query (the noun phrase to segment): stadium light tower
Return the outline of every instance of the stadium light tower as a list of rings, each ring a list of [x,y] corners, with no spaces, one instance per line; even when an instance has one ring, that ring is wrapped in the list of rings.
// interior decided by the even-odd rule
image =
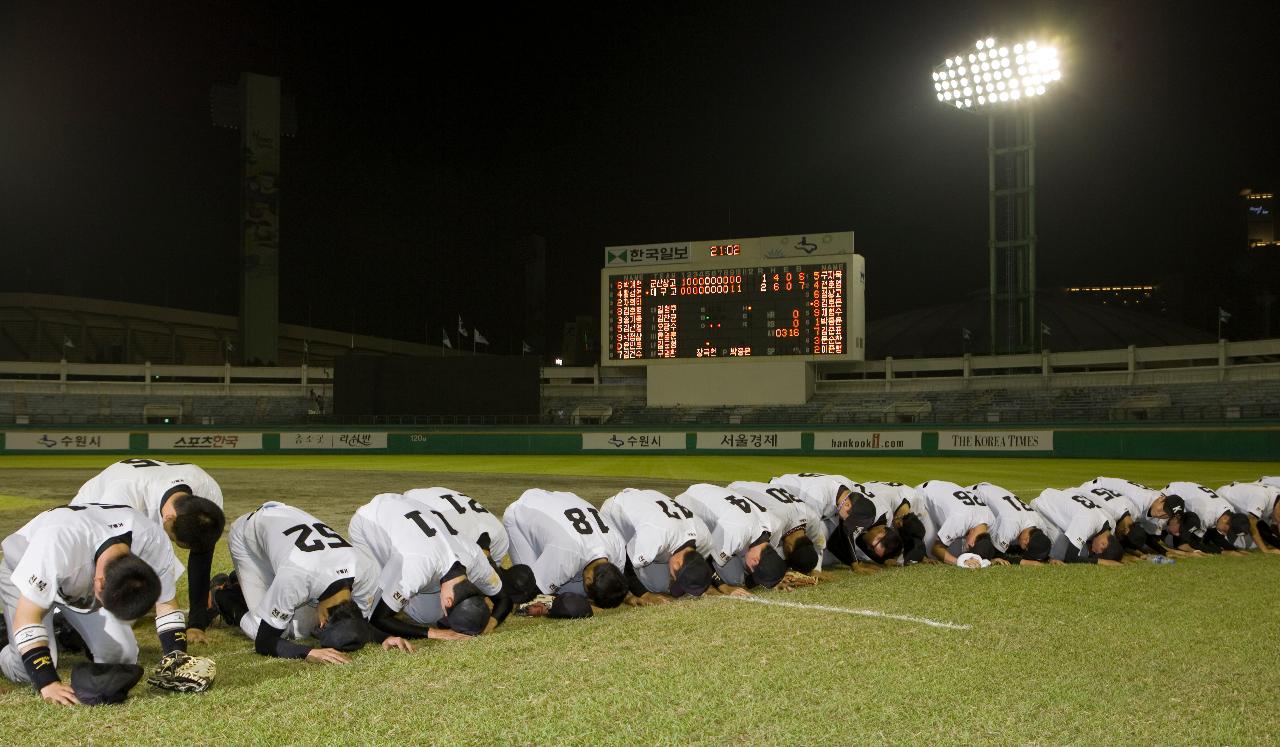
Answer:
[[[932,78],[937,101],[950,107],[988,117],[989,327],[992,353],[1034,352],[1039,338],[1035,309],[1036,199],[1035,170],[1034,105],[1062,79],[1058,49],[1032,39],[1009,45],[991,37],[977,40],[972,50],[952,55],[933,68]]]

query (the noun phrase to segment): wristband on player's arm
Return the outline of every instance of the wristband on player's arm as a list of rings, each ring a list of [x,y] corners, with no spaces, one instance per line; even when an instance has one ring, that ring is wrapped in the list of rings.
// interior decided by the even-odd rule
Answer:
[[[420,639],[429,637],[430,627],[408,622],[396,617],[395,612],[380,598],[369,621],[376,631],[408,639]]]
[[[206,629],[211,621],[209,610],[209,600],[210,582],[213,553],[198,553],[192,552],[188,558],[187,574],[189,582],[189,594],[190,610],[188,623],[189,627],[202,630]]]
[[[49,644],[48,630],[41,624],[33,624],[21,627],[13,632],[14,645],[20,649],[26,646],[34,646],[21,654],[24,668],[36,691],[39,692],[49,684],[59,681]]]
[[[283,638],[283,630],[274,627],[263,621],[259,626],[255,639],[255,651],[262,655],[290,659],[304,659],[312,651],[311,647],[289,641]]]
[[[187,651],[186,631],[187,627],[184,613],[179,610],[156,617],[155,624],[162,649],[162,652],[166,655],[174,651]]]

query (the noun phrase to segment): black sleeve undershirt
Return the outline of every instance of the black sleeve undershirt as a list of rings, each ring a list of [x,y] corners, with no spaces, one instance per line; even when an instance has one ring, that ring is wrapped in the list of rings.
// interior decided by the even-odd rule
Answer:
[[[1268,546],[1272,548],[1280,548],[1280,535],[1275,530],[1272,525],[1258,520],[1256,525],[1259,535],[1266,544]]]
[[[211,569],[213,557],[213,552],[201,553],[191,552],[188,558],[189,603],[188,628],[206,629],[210,622],[209,607],[209,596]]]
[[[497,625],[501,625],[513,610],[514,604],[504,586],[497,594],[488,597],[493,603],[492,616]]]
[[[832,554],[838,561],[848,566],[852,566],[855,561],[851,544],[842,525],[837,525],[830,533],[826,545],[826,550]]]
[[[1065,563],[1096,563],[1098,558],[1091,556],[1081,557],[1081,550],[1071,543],[1067,541],[1067,548],[1063,559]]]
[[[624,575],[630,591],[634,596],[639,597],[646,593],[647,589],[639,579],[629,557],[625,564]]]
[[[1167,554],[1168,549],[1163,543],[1158,535],[1154,533],[1148,533],[1146,543],[1151,553],[1163,556]]]
[[[259,626],[255,639],[255,651],[261,655],[289,659],[304,659],[313,648],[290,641],[283,638],[283,630],[274,627],[263,621]]]
[[[408,639],[418,639],[427,638],[430,627],[413,623],[400,619],[383,600],[380,598],[370,620],[371,625],[376,629],[384,633]]]

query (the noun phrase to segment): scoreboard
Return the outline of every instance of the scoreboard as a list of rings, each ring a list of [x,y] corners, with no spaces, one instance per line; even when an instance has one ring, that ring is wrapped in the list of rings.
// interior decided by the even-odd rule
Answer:
[[[647,245],[607,247],[602,279],[602,364],[633,365],[681,359],[790,357],[809,361],[864,359],[864,259],[854,253],[852,232],[681,242]]]

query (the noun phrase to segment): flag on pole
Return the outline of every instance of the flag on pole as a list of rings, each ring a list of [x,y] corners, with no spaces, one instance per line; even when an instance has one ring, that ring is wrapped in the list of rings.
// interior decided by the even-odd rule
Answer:
[[[469,334],[467,330],[464,326],[462,317],[459,314],[458,319],[458,331],[460,335],[465,336]]]
[[[1231,318],[1231,313],[1219,307],[1218,311],[1219,321],[1220,323],[1224,323],[1229,322],[1230,316]]]
[[[1041,334],[1046,335],[1052,335],[1049,325],[1042,322],[1040,328]]]
[[[962,340],[970,340],[972,335],[971,331],[967,328],[962,328]]]
[[[442,343],[445,348],[452,349],[452,345],[446,329],[442,327]]]
[[[481,344],[490,345],[486,338],[480,332],[477,327],[474,331],[474,340],[475,344]]]
[[[532,353],[532,347],[526,342],[522,341],[522,354]]]
[[[72,341],[69,337],[64,335],[63,344],[62,342],[63,347],[68,348],[74,348],[75,346]]]

